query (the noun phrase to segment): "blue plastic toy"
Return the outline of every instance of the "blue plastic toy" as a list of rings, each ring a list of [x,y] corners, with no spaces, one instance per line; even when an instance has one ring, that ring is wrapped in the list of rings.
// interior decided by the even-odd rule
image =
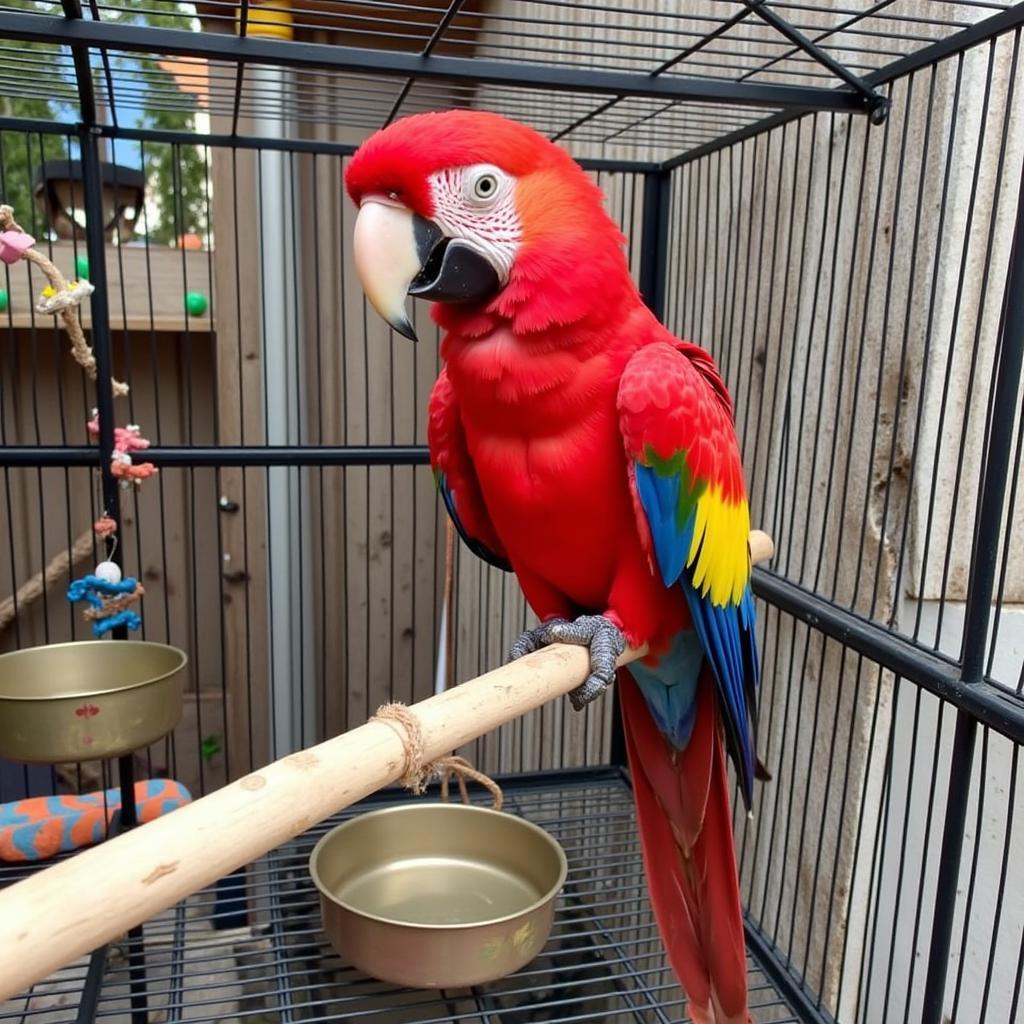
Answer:
[[[126,604],[142,596],[142,589],[135,578],[130,577],[119,581],[110,581],[92,573],[72,582],[67,594],[68,600],[74,603],[85,600],[91,607],[86,612],[86,618],[92,621],[92,634],[99,639],[107,632],[122,626],[135,631],[141,627],[141,619],[137,613],[127,608]]]

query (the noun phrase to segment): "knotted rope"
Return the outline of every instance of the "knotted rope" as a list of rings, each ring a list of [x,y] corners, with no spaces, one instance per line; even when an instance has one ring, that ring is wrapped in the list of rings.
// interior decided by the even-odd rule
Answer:
[[[45,291],[37,308],[38,312],[56,314],[61,320],[70,339],[72,356],[94,382],[97,377],[96,360],[92,349],[85,340],[76,306],[81,300],[93,291],[92,286],[85,282],[73,282],[70,286],[54,263],[34,248],[26,248],[21,254],[21,258],[38,266],[50,284],[49,294]],[[0,231],[25,233],[15,220],[12,207],[0,204]],[[112,379],[112,390],[115,397],[127,395],[129,390],[128,384]]]
[[[441,783],[441,798],[447,802],[449,795],[449,786],[452,775],[456,778],[463,803],[469,803],[467,781],[474,781],[488,790],[492,796],[495,810],[501,810],[503,803],[503,794],[497,783],[487,775],[474,768],[465,758],[457,755],[446,755],[426,764],[423,763],[424,747],[422,732],[418,719],[407,707],[399,702],[393,702],[381,706],[370,720],[380,721],[392,728],[402,741],[404,756],[403,773],[399,780],[403,786],[415,795],[423,794],[430,779],[437,778]]]
[[[97,621],[126,610],[144,596],[145,592],[142,584],[136,584],[134,590],[128,593],[113,595],[100,595],[101,607],[87,607],[83,613],[85,619],[91,621]]]

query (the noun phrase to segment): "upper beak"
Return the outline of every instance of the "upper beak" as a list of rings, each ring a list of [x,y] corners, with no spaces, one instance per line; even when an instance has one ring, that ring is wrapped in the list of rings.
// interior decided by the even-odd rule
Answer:
[[[391,200],[373,197],[363,200],[356,221],[353,240],[355,264],[366,296],[375,309],[394,330],[415,341],[417,336],[405,310],[406,295],[449,302],[479,301],[492,295],[500,285],[498,273],[486,258],[464,241],[446,237],[437,225]]]

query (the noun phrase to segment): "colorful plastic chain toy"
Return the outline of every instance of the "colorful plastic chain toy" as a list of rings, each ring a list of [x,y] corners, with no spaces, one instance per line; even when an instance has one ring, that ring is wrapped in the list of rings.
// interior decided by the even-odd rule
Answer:
[[[68,600],[74,603],[85,600],[90,606],[84,613],[86,619],[92,621],[92,634],[99,639],[107,632],[122,626],[134,630],[141,628],[141,617],[129,607],[144,595],[144,589],[136,579],[131,577],[121,579],[121,572],[116,563],[108,561],[99,563],[95,572],[72,582],[67,594]]]

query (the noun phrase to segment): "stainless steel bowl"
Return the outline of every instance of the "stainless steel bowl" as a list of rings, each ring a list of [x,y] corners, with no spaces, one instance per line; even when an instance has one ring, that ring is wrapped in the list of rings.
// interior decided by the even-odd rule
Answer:
[[[145,747],[174,729],[181,716],[186,655],[176,648],[152,642],[100,640],[38,646],[0,655],[0,756],[17,761],[36,763],[74,762],[116,757]]]
[[[312,851],[309,870],[320,893],[324,929],[338,955],[370,976],[396,984],[427,989],[468,987],[508,976],[534,958],[546,942],[552,926],[555,900],[566,878],[567,862],[561,846],[540,827],[509,814],[463,804],[419,803],[390,807],[353,818],[327,833]]]

